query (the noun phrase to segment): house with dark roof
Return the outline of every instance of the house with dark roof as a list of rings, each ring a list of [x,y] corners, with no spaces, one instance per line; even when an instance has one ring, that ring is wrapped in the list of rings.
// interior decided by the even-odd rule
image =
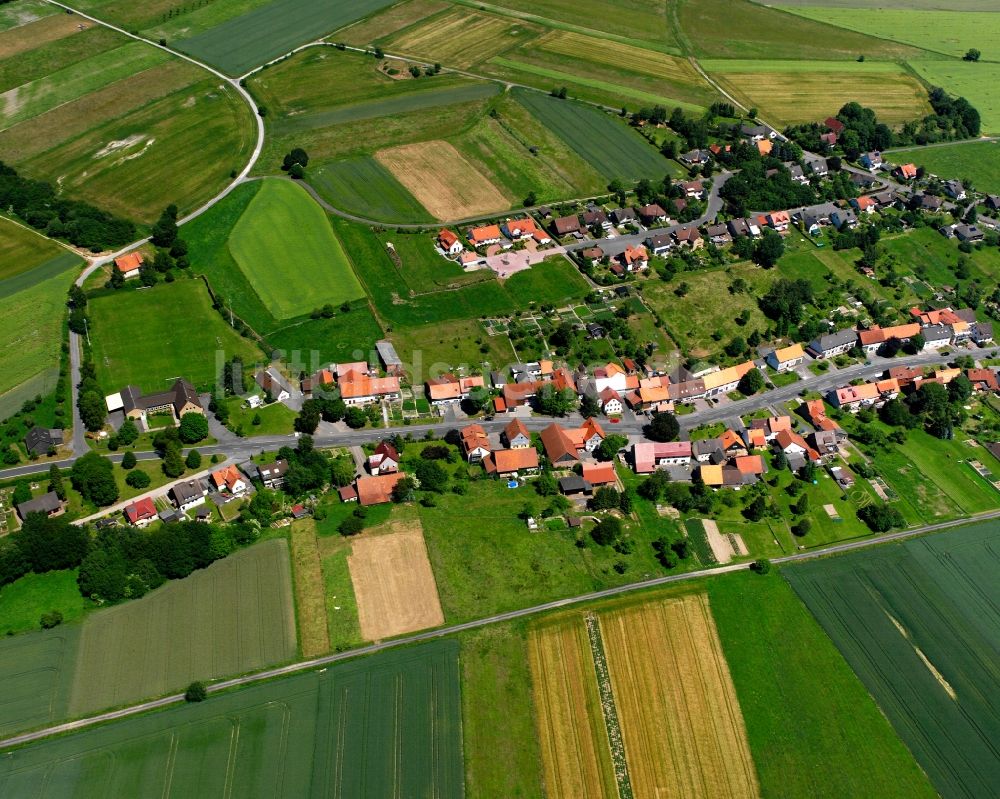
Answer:
[[[653,224],[665,222],[667,219],[667,212],[659,205],[654,203],[643,206],[638,210],[639,217],[644,225],[648,226]]]
[[[568,235],[581,233],[581,225],[579,215],[574,215],[557,218],[552,223],[553,229],[557,237],[561,238]]]
[[[290,466],[286,460],[280,459],[268,464],[257,466],[258,477],[266,488],[271,489],[279,488],[283,485],[285,476]]]
[[[205,411],[202,407],[197,392],[192,384],[184,379],[177,379],[168,391],[149,394],[144,394],[137,386],[127,386],[116,394],[110,395],[105,399],[109,412],[122,411],[126,417],[146,424],[148,415],[152,414],[171,413],[174,418],[174,424],[178,424],[182,416],[187,413],[198,413],[204,415]]]
[[[50,453],[63,443],[63,431],[59,429],[53,429],[34,426],[25,436],[24,443],[28,453],[41,457]]]
[[[821,335],[808,344],[807,351],[815,358],[820,359],[833,357],[847,352],[858,343],[858,332],[852,328],[847,328],[835,332]]]
[[[636,224],[638,221],[638,216],[633,207],[614,209],[611,213],[611,219],[615,225],[620,226],[628,224]]]
[[[667,234],[656,234],[645,239],[645,246],[651,251],[654,256],[661,256],[670,250],[673,245],[673,239]]]
[[[178,510],[185,511],[193,507],[204,504],[207,493],[207,488],[201,480],[194,479],[188,481],[176,483],[170,490],[171,497]]]
[[[53,517],[61,515],[65,512],[66,506],[66,501],[60,500],[54,490],[40,496],[16,505],[17,514],[23,522],[30,513],[41,513],[49,517]]]

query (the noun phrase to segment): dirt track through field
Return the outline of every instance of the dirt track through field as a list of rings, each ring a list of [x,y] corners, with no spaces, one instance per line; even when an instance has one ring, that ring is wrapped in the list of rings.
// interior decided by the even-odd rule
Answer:
[[[380,151],[375,156],[417,199],[437,219],[458,219],[488,214],[508,209],[512,203],[497,187],[484,176],[448,142],[438,140],[405,145]]]
[[[419,520],[385,524],[390,533],[382,534],[372,531],[353,543],[352,553],[347,559],[357,602],[360,630],[366,640],[377,640],[441,625],[444,619]]]
[[[529,657],[532,675],[546,790],[549,799],[617,799],[607,733],[604,726],[591,650],[582,618],[576,617],[567,622],[545,626],[532,631],[529,637]]]
[[[759,796],[759,787],[740,708],[704,593],[606,611],[599,615],[618,715],[622,728],[630,778],[636,799],[658,799],[669,796],[714,799],[748,799]]]

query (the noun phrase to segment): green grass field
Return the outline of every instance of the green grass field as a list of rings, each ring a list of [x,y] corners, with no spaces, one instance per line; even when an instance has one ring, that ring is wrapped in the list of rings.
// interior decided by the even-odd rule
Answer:
[[[287,319],[305,314],[326,304],[339,304],[360,298],[364,294],[340,243],[331,230],[324,212],[302,187],[290,181],[267,179],[231,231],[229,246],[233,256],[258,295],[276,319]]]
[[[677,14],[684,39],[696,56],[718,58],[841,59],[852,60],[863,54],[870,58],[896,59],[920,56],[925,52],[909,46],[894,43],[813,21],[796,15],[743,0],[680,0]]]
[[[525,799],[539,795],[542,785],[538,739],[532,708],[531,674],[523,625],[508,624],[489,627],[461,636],[463,727],[466,773],[466,795],[470,797],[519,797]]]
[[[892,125],[919,119],[931,112],[925,88],[904,67],[892,62],[857,62],[802,60],[745,60],[721,59],[701,61],[702,66],[748,107],[758,107],[762,116],[775,124],[782,125],[810,122],[833,114],[846,103],[861,98],[865,106],[873,108],[880,119]]]
[[[992,193],[1000,193],[1000,144],[993,142],[974,142],[968,143],[893,151],[889,157],[901,163],[911,161],[926,168],[928,172],[947,178],[969,179],[977,190]]]
[[[606,178],[637,179],[642,177],[662,178],[668,168],[666,160],[637,133],[618,120],[605,113],[579,103],[557,99],[534,92],[514,90],[516,98],[547,126]]]
[[[391,0],[356,0],[350,3],[332,3],[321,0],[272,0],[266,4],[225,21],[199,34],[176,42],[177,47],[183,51],[218,67],[229,74],[239,75],[308,41],[322,36],[391,4]]]
[[[713,614],[743,714],[764,797],[808,797],[835,799],[878,797],[930,797],[935,795],[920,769],[843,658],[780,575],[760,576],[741,572],[705,581]]]
[[[263,181],[253,181],[242,185],[209,211],[184,227],[184,234],[192,254],[193,270],[207,277],[214,290],[230,304],[234,312],[268,342],[268,348],[290,352],[299,351],[305,360],[302,367],[312,371],[322,363],[344,360],[356,360],[355,352],[362,353],[361,358],[373,351],[375,342],[382,337],[382,331],[365,301],[353,303],[349,312],[345,313],[337,309],[333,318],[312,319],[308,316],[290,320],[276,320],[256,293],[231,254],[228,243],[232,230],[263,185]]]
[[[995,594],[1000,564],[996,547],[996,523],[990,522],[857,554],[790,567],[784,574],[848,661],[943,796],[981,796],[993,793],[1000,762],[994,743],[1000,733],[1000,725],[989,689],[997,680],[996,650],[1000,640],[1000,615],[989,597]]]
[[[76,581],[77,573],[76,569],[54,571],[41,574],[30,573],[0,589],[0,635],[5,635],[39,629],[41,614],[55,610],[62,614],[65,624],[81,619],[89,603],[80,594]]]
[[[237,674],[290,660],[297,653],[287,546],[283,539],[274,539],[236,553],[183,580],[172,581],[146,597],[89,615],[82,628],[70,712],[82,714],[167,693],[186,687],[187,683]]]
[[[933,10],[885,7],[868,8],[862,13],[849,8],[807,7],[792,8],[795,14],[862,33],[872,34],[882,38],[955,57],[962,57],[971,46],[982,50],[982,58],[991,61],[1000,61],[1000,18],[995,7],[989,11],[975,12],[964,10]]]
[[[163,390],[175,377],[184,377],[199,387],[206,388],[213,385],[222,361],[238,354],[246,363],[253,364],[262,359],[262,353],[249,341],[238,336],[213,309],[205,286],[199,280],[182,278],[171,284],[161,283],[151,289],[106,295],[92,300],[88,305],[91,322],[90,332],[99,381],[110,392],[131,384],[148,391]]]
[[[8,293],[5,289],[9,285],[8,281],[16,276],[47,264],[53,261],[69,256],[73,263],[81,263],[80,259],[55,242],[28,228],[0,217],[0,296]]]
[[[366,218],[385,221],[432,222],[432,218],[406,188],[384,167],[371,156],[357,156],[352,158],[331,162],[309,169],[308,180],[322,197],[337,209]]]
[[[179,792],[194,799],[222,796],[257,797],[362,796],[462,796],[463,771],[458,645],[453,641],[440,641],[350,662],[223,694],[199,705],[183,705],[31,746],[0,762],[0,791],[6,799],[125,796],[145,799]]]
[[[980,112],[982,123],[982,131],[984,135],[995,135],[1000,133],[1000,64],[992,63],[973,63],[950,60],[912,60],[908,63],[916,70],[920,77],[932,85],[943,87],[951,94],[966,97],[973,106]]]
[[[0,31],[6,31],[56,13],[55,7],[41,0],[23,0],[25,1],[0,9]]]
[[[46,631],[31,632],[0,640],[0,676],[5,688],[0,698],[0,734],[5,735],[58,721],[66,717],[74,669],[75,656],[80,629],[79,625],[69,625]]]

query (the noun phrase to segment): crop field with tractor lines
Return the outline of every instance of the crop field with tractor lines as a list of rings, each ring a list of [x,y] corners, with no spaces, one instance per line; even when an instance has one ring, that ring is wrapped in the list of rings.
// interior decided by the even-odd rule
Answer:
[[[457,641],[439,641],[336,665],[215,696],[203,704],[183,705],[31,745],[0,761],[0,793],[7,799],[61,799],[69,795],[85,799],[119,795],[143,799],[179,794],[196,799],[224,796],[260,798],[354,796],[434,796],[443,799],[459,799],[464,795],[458,651]]]
[[[996,600],[1000,555],[995,544],[996,522],[988,522],[880,549],[792,567],[785,572],[795,589],[851,665],[943,796],[982,796],[994,794],[1000,784],[1000,759],[995,746],[1000,730],[994,694],[987,689],[1000,677],[995,653],[1000,639],[1000,621]]]
[[[290,660],[297,652],[287,542],[274,539],[236,553],[185,579],[171,582],[143,598],[87,616],[81,631],[70,710],[74,714],[83,714],[183,689],[191,682],[245,672]]]
[[[759,108],[762,116],[779,125],[810,122],[833,114],[846,103],[863,98],[864,104],[876,111],[879,119],[893,125],[920,118],[931,112],[925,88],[908,72],[898,64],[887,62],[850,63],[825,61],[704,60],[701,65],[746,105]]]

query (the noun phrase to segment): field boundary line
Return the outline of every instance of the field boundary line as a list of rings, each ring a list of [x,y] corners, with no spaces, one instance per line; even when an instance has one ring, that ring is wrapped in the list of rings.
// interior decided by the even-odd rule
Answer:
[[[622,731],[611,681],[602,634],[596,613],[588,612],[584,618],[585,625],[601,703],[601,710],[608,739],[619,799],[633,799],[633,792],[626,755]]]

